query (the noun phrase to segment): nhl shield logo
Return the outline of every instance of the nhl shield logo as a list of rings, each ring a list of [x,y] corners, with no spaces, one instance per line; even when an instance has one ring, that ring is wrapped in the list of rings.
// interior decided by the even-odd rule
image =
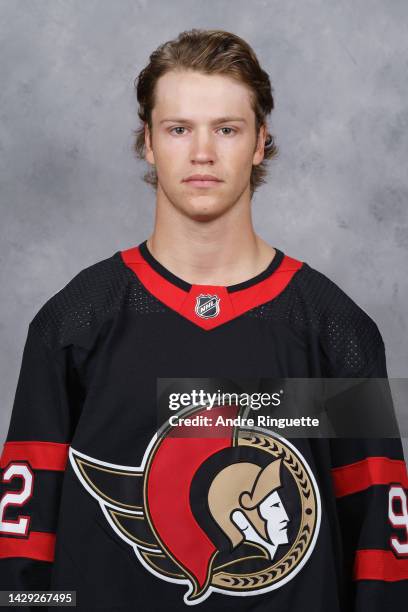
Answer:
[[[136,560],[159,579],[188,587],[183,599],[186,605],[196,605],[206,600],[214,592],[229,596],[250,596],[269,592],[286,584],[301,570],[312,554],[319,532],[321,517],[321,503],[318,487],[311,469],[298,449],[276,433],[264,428],[226,427],[223,437],[184,437],[167,421],[152,438],[146,449],[140,465],[134,466],[107,463],[70,448],[71,465],[83,486],[99,505],[112,530],[134,550]],[[213,408],[213,416],[236,417],[240,410],[237,406]],[[182,415],[191,417],[207,414],[204,407],[186,408]]]
[[[217,295],[205,294],[200,294],[196,299],[195,312],[198,316],[205,319],[217,317],[220,311],[219,306],[220,299]]]

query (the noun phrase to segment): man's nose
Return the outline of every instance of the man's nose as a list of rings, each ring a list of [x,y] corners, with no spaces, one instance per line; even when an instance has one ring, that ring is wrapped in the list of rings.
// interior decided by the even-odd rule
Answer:
[[[215,152],[214,139],[213,135],[206,130],[202,130],[194,134],[192,141],[191,156],[192,161],[203,162],[214,161],[215,157]]]

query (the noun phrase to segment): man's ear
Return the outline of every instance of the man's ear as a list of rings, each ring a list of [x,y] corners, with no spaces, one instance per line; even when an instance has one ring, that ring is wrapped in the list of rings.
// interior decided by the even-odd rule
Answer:
[[[155,164],[154,156],[152,148],[151,138],[151,134],[147,123],[146,122],[144,127],[145,139],[145,157],[146,161],[153,165]]]
[[[267,126],[263,124],[259,129],[257,141],[256,146],[253,157],[253,165],[259,165],[263,161],[264,157],[264,148],[267,135]]]

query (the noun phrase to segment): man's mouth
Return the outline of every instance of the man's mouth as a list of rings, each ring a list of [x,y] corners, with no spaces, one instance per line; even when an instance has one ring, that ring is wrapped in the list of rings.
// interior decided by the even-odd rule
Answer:
[[[185,182],[189,185],[196,187],[203,188],[213,187],[220,184],[222,181],[216,177],[212,175],[192,175],[186,178],[183,182]]]

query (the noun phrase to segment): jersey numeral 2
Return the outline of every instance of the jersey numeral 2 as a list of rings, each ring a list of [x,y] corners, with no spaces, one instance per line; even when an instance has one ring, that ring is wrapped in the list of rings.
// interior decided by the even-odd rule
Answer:
[[[0,533],[14,535],[27,535],[30,522],[30,516],[19,515],[17,520],[4,519],[6,508],[9,506],[21,506],[31,498],[33,490],[33,473],[27,463],[22,463],[14,462],[9,464],[3,473],[2,482],[10,482],[13,478],[18,477],[22,479],[22,487],[19,491],[11,492],[9,491],[5,493],[0,501]]]

